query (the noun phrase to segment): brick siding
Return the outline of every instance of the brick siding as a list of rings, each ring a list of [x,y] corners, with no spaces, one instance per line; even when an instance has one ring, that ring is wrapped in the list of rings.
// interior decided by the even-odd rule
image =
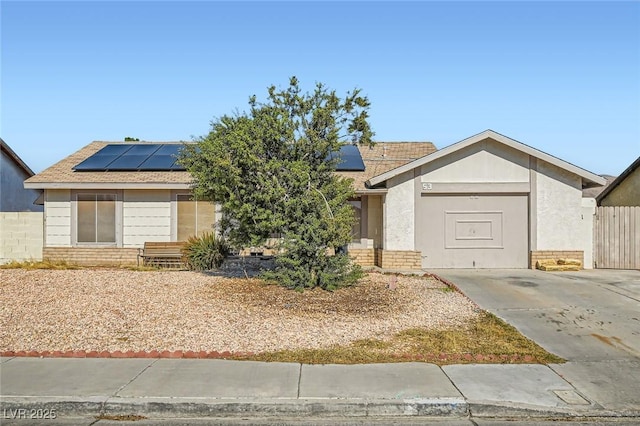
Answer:
[[[135,265],[137,261],[138,248],[126,248],[104,247],[100,248],[70,247],[45,247],[43,250],[43,259],[56,260],[63,260],[70,263],[88,266],[102,266]]]
[[[421,262],[421,252],[417,251],[408,251],[392,250],[376,249],[375,254],[375,265],[385,269],[417,270],[422,269]]]
[[[349,256],[352,258],[353,262],[359,265],[364,267],[375,266],[375,252],[373,248],[361,249],[351,249],[351,247],[348,251]]]

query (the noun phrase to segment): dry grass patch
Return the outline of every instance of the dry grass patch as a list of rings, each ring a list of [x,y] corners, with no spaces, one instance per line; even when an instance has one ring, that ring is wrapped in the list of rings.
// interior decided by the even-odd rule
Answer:
[[[233,358],[275,362],[296,362],[312,364],[326,364],[330,363],[347,364],[399,362],[406,361],[424,361],[441,365],[467,363],[558,363],[566,361],[548,352],[532,341],[526,338],[513,327],[491,314],[484,311],[477,319],[462,327],[454,329],[441,329],[431,330],[420,328],[407,329],[396,334],[389,340],[363,339],[348,345],[319,349],[290,350],[239,356]]]
[[[52,260],[46,259],[41,261],[11,261],[5,264],[0,264],[0,269],[13,269],[36,270],[40,269],[45,270],[71,270],[80,269],[82,268],[78,265],[61,260]]]

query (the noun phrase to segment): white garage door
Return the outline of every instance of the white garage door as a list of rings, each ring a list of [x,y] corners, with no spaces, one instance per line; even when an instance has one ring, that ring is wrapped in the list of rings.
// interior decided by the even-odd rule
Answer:
[[[419,200],[422,204],[418,210],[416,248],[422,252],[422,268],[528,268],[528,208],[527,195],[425,195]]]

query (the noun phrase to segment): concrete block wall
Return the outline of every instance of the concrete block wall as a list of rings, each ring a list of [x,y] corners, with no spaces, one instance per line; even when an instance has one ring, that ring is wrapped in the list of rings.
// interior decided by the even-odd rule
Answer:
[[[538,251],[531,251],[530,256],[529,269],[535,269],[536,261],[546,260],[569,259],[574,259],[579,260],[584,268],[584,252],[577,250],[540,250]]]
[[[31,260],[38,261],[42,259],[43,236],[43,212],[2,212],[0,215],[0,263],[6,263],[12,261],[26,261]]]
[[[421,252],[417,251],[403,250],[392,250],[376,249],[375,256],[375,265],[385,269],[419,270],[422,268],[421,262]]]
[[[91,266],[107,266],[130,265],[137,265],[137,259],[138,249],[134,248],[98,247],[45,247],[42,252],[43,259],[54,260],[61,260],[80,265]]]

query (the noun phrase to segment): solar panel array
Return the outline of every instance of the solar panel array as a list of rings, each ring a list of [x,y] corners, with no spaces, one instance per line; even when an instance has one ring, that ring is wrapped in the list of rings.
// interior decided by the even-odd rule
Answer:
[[[109,144],[85,160],[75,166],[73,169],[77,171],[184,171],[184,167],[176,163],[179,152],[182,147],[182,144]]]
[[[109,144],[91,156],[75,166],[72,170],[79,171],[185,171],[184,167],[176,163],[178,154],[183,145],[175,144]],[[334,153],[331,157],[340,159],[335,169],[339,171],[365,171],[365,166],[357,146],[353,145],[343,145],[338,153]]]

